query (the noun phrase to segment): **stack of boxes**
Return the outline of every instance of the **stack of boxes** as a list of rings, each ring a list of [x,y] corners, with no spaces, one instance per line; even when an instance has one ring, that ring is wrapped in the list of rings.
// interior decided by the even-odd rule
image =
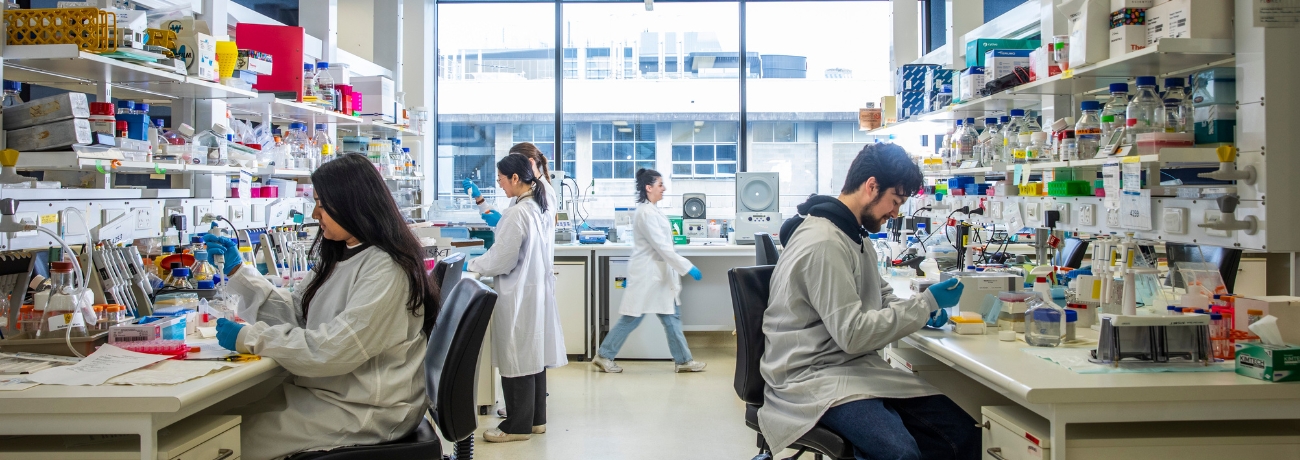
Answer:
[[[1147,25],[1147,10],[1153,6],[1156,0],[1111,0],[1109,51],[1111,57],[1116,57],[1145,48],[1148,44]]]
[[[3,108],[3,119],[7,148],[22,151],[35,151],[61,149],[66,149],[75,144],[90,144],[94,142],[92,129],[89,121],[90,107],[87,97],[84,93],[70,92],[35,100],[26,103]]]
[[[1232,39],[1234,35],[1233,25],[1234,9],[1233,0],[1153,0],[1144,2],[1151,5],[1146,13],[1147,44],[1153,44],[1163,38]],[[1122,3],[1143,3],[1138,1],[1126,0]]]
[[[930,64],[907,64],[902,66],[897,70],[896,79],[896,90],[899,97],[896,101],[897,113],[897,119],[901,122],[923,113],[928,99],[926,80],[927,71],[932,68],[937,69],[941,66]]]
[[[954,71],[936,66],[926,68],[925,84],[924,86],[925,96],[925,105],[923,108],[924,113],[927,113],[943,109],[952,102],[954,94],[952,88],[953,85]]]
[[[1206,69],[1193,74],[1191,81],[1194,112],[1195,144],[1229,143],[1234,142],[1234,134],[1236,123],[1236,104],[1235,67]]]

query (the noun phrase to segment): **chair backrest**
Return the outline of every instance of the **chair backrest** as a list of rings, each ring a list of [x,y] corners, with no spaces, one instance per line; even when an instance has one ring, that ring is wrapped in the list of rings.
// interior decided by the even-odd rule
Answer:
[[[447,302],[443,304],[429,339],[425,358],[426,374],[426,391],[435,422],[447,441],[457,442],[471,435],[477,427],[476,372],[482,345],[497,297],[496,293],[477,280],[463,279],[451,287]]]
[[[739,397],[746,403],[762,406],[765,382],[759,371],[759,364],[765,348],[765,340],[762,330],[763,317],[768,304],[771,277],[775,267],[771,265],[750,267],[738,267],[728,271],[734,317],[736,322],[737,346],[737,357],[734,381],[734,387]]]
[[[441,305],[445,305],[449,295],[449,293],[461,278],[466,257],[464,253],[454,253],[436,262],[431,278],[439,287],[440,293],[439,299]],[[423,329],[427,337],[430,332],[435,320],[434,316],[426,316]]]
[[[1074,268],[1080,268],[1089,246],[1089,241],[1071,237],[1065,240],[1062,249],[1058,252],[1053,264],[1059,266]]]
[[[770,234],[761,232],[755,234],[756,265],[775,265],[780,257],[774,241]]]

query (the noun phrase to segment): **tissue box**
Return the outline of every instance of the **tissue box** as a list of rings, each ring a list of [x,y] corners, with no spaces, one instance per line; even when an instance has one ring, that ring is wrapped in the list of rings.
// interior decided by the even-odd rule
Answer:
[[[1192,80],[1194,86],[1192,94],[1193,105],[1198,107],[1221,104],[1235,105],[1236,101],[1235,68],[1214,68],[1201,71],[1194,74]]]
[[[988,67],[985,59],[987,51],[998,49],[1034,49],[1041,46],[1041,42],[1037,40],[993,39],[976,39],[967,42],[965,58],[967,67]]]
[[[941,66],[930,64],[906,64],[899,67],[896,73],[896,91],[900,93],[907,91],[924,91],[925,87],[926,71],[931,68],[937,68]]]
[[[1234,16],[1232,0],[1170,0],[1147,9],[1147,26],[1148,44],[1153,44],[1163,38],[1233,39],[1234,35],[1232,24]]]
[[[1261,343],[1237,343],[1235,352],[1236,362],[1235,370],[1237,374],[1262,380],[1275,382],[1300,381],[1300,347],[1293,345],[1274,346]]]
[[[1059,5],[1058,9],[1068,17],[1069,53],[1068,65],[1063,68],[1074,69],[1109,59],[1109,45],[1110,5],[1108,0],[1065,0]]]
[[[1127,53],[1143,49],[1147,46],[1147,30],[1145,25],[1124,25],[1116,28],[1111,28],[1109,32],[1109,52],[1112,57],[1117,57]]]
[[[1277,324],[1281,333],[1283,341],[1287,343],[1300,343],[1300,297],[1284,296],[1244,296],[1236,298],[1236,311],[1260,310],[1266,315],[1277,317]],[[1244,321],[1237,321],[1237,329],[1247,330]]]
[[[1230,143],[1235,141],[1236,111],[1235,105],[1227,104],[1194,107],[1194,132],[1196,144]]]
[[[931,67],[926,69],[924,91],[931,92],[940,92],[946,84],[951,86],[953,82],[954,71],[937,67]]]
[[[979,97],[978,93],[980,89],[984,88],[986,81],[985,67],[979,66],[972,66],[961,72],[960,81],[960,91],[959,96],[961,100],[965,101]]]
[[[1029,57],[1032,50],[1028,49],[998,49],[987,52],[985,58],[985,71],[987,76],[987,80],[995,80],[1004,76],[1012,73],[1016,67],[1029,67]]]

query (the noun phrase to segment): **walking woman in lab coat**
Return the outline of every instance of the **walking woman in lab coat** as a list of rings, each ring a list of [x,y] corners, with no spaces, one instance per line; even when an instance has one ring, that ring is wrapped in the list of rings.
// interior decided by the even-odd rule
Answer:
[[[566,353],[556,304],[552,258],[554,238],[546,211],[550,205],[542,180],[534,175],[532,164],[524,155],[511,154],[498,161],[498,186],[515,201],[503,214],[495,230],[495,243],[485,254],[468,262],[467,270],[495,278],[498,297],[493,313],[491,337],[493,357],[502,377],[507,417],[498,427],[484,432],[484,438],[490,442],[526,441],[533,434],[545,433],[546,415],[546,369],[567,365]]]
[[[273,286],[255,269],[243,263],[233,240],[213,235],[204,236],[210,255],[224,255],[223,272],[229,276],[229,290],[243,297],[237,314],[252,323],[246,326],[223,319],[217,321],[217,339],[222,348],[274,358],[291,376],[278,388],[259,401],[235,410],[242,416],[241,443],[244,459],[277,458],[308,450],[323,450],[352,445],[373,445],[402,437],[416,429],[426,408],[424,365],[427,339],[421,329],[427,314],[436,318],[439,305],[438,287],[427,278],[420,244],[408,228],[379,173],[363,155],[347,154],[320,166],[310,177],[317,186],[314,216],[321,226],[311,250],[319,261],[294,292]]]
[[[700,271],[688,260],[674,252],[671,224],[657,205],[666,190],[659,172],[641,168],[636,174],[638,204],[633,224],[633,254],[628,264],[629,280],[619,311],[621,316],[603,341],[593,364],[603,372],[619,373],[623,370],[614,361],[628,336],[636,329],[645,314],[656,314],[663,325],[677,372],[699,372],[704,370],[706,364],[693,360],[681,328],[679,298],[681,289],[680,276],[689,275],[698,281],[702,277]]]

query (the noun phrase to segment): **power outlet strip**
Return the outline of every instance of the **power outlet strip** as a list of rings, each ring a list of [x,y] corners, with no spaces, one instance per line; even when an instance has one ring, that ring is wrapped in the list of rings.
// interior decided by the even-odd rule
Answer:
[[[1083,226],[1095,226],[1096,224],[1095,205],[1091,204],[1080,204],[1078,207],[1078,225]]]

